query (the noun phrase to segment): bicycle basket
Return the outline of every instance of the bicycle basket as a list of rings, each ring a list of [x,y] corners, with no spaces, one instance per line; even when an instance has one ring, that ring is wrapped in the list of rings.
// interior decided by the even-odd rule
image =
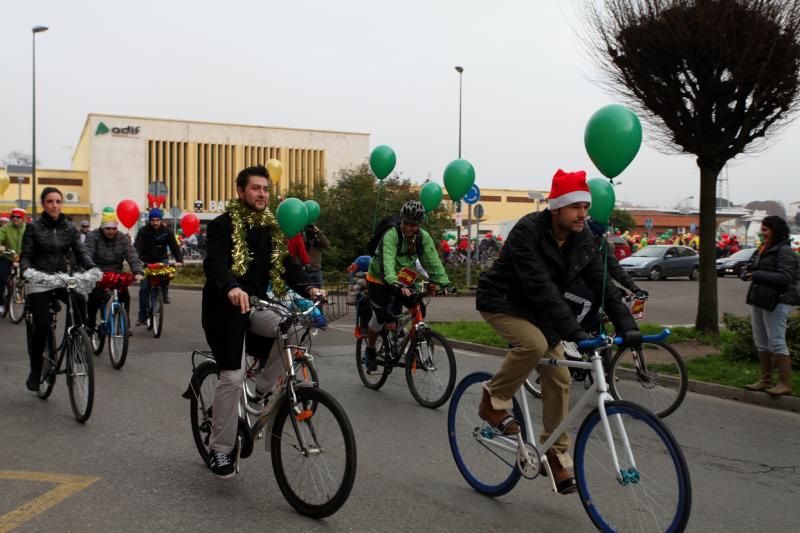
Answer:
[[[323,289],[328,292],[327,302],[321,306],[324,316],[328,323],[338,320],[349,313],[347,302],[348,283],[323,284]]]

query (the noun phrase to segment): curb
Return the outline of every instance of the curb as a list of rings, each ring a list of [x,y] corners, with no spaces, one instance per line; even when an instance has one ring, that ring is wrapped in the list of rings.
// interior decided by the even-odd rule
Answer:
[[[693,380],[689,379],[688,390],[695,393],[711,396],[723,399],[736,401],[778,410],[800,413],[800,397],[789,396],[773,397],[766,393],[750,391],[733,387],[717,384]],[[508,350],[465,341],[448,339],[449,343],[452,347],[484,354],[504,357]]]

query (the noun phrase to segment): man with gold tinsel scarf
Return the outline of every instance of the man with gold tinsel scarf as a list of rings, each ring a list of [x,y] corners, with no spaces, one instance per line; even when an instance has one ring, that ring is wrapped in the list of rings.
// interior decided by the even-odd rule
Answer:
[[[226,212],[209,223],[207,230],[207,255],[203,264],[206,277],[202,305],[202,323],[206,337],[220,371],[213,402],[213,416],[210,443],[210,469],[220,478],[231,478],[234,474],[233,455],[238,421],[238,409],[242,380],[242,349],[246,339],[248,353],[266,358],[278,333],[279,315],[269,310],[250,311],[249,296],[265,298],[269,290],[281,295],[288,286],[304,297],[315,297],[324,293],[318,288],[309,288],[309,281],[300,265],[288,253],[283,234],[268,207],[270,184],[267,168],[260,165],[243,169],[236,178],[237,198],[226,204]],[[283,369],[279,357],[271,357],[255,384],[259,394],[268,394]]]

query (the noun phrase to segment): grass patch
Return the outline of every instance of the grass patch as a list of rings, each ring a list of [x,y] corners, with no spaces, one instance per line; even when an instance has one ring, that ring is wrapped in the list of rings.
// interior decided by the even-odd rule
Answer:
[[[745,361],[733,361],[722,355],[712,355],[707,357],[697,358],[686,362],[689,379],[720,384],[738,388],[742,388],[745,384],[757,382],[760,378],[760,368],[758,364]],[[793,391],[800,391],[800,373],[793,371],[791,377]],[[777,371],[773,377],[777,380]]]
[[[442,323],[430,323],[434,330],[444,335],[445,337],[500,348],[506,348],[509,344],[490,327],[488,323],[484,322],[476,322],[458,321],[460,322]]]

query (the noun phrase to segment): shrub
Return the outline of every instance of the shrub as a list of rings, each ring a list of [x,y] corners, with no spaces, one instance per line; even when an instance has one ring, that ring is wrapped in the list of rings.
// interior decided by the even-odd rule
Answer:
[[[722,354],[734,361],[744,360],[757,361],[758,357],[756,348],[753,341],[751,319],[745,316],[739,316],[729,313],[723,313],[723,322],[726,328],[732,333],[730,342],[723,344]],[[792,312],[788,318],[786,336],[787,344],[795,367],[800,367],[800,312]]]

